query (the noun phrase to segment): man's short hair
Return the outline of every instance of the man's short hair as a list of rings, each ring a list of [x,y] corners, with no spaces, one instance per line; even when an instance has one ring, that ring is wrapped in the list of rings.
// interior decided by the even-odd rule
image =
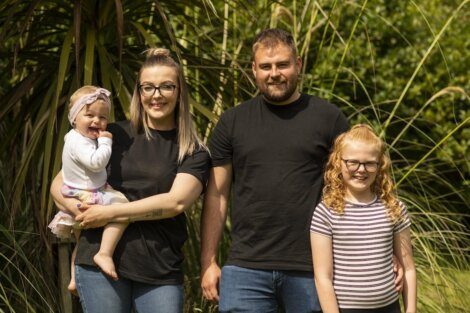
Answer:
[[[297,48],[294,39],[292,35],[286,31],[279,29],[272,28],[264,30],[257,34],[254,40],[252,47],[252,54],[254,58],[256,52],[260,45],[269,48],[275,47],[280,44],[284,44],[290,48],[293,54],[294,58],[297,58],[298,53],[297,52]]]

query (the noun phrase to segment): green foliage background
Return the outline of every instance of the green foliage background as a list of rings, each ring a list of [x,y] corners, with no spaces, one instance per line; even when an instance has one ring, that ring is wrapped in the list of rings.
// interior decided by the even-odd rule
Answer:
[[[388,143],[399,195],[408,206],[413,220],[413,241],[419,276],[419,312],[468,312],[469,246],[469,166],[468,153],[470,145],[468,79],[470,41],[468,1],[448,0],[383,1],[378,0],[346,1],[323,0],[281,1],[213,0],[151,1],[133,0],[17,1],[5,0],[0,3],[0,218],[0,311],[17,312],[61,312],[57,275],[57,247],[47,229],[47,224],[55,212],[48,190],[51,179],[59,171],[63,137],[69,127],[66,117],[66,102],[72,92],[83,84],[100,85],[112,91],[115,119],[122,119],[128,116],[130,98],[144,50],[149,47],[163,46],[171,49],[183,65],[190,88],[194,119],[202,137],[206,140],[222,111],[256,94],[251,72],[251,43],[256,33],[267,27],[279,27],[293,32],[304,65],[301,82],[302,91],[325,97],[343,109],[352,123],[363,122],[371,124]],[[190,312],[215,312],[216,307],[203,301],[199,287],[199,223],[200,201],[188,215],[190,238],[186,247],[186,290],[185,311]],[[220,251],[220,261],[225,260],[229,239],[225,234]]]

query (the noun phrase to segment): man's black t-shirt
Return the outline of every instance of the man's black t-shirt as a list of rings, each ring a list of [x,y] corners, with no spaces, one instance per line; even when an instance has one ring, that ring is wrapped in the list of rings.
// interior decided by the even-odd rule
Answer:
[[[108,183],[115,189],[123,193],[130,202],[157,194],[169,192],[177,173],[188,173],[196,177],[205,186],[208,178],[210,162],[208,151],[200,150],[187,157],[179,165],[177,161],[178,153],[177,130],[163,131],[151,130],[152,137],[149,141],[144,134],[135,134],[129,122],[125,121],[109,125],[108,129],[113,135],[113,147],[112,154],[108,167]],[[179,284],[183,282],[181,266],[183,260],[182,247],[187,237],[185,213],[178,216],[161,220],[136,222],[129,224],[118,244],[113,257],[119,276],[141,282],[153,284]],[[99,250],[102,233],[102,228],[83,230],[79,241],[76,264],[94,265],[92,258]]]
[[[227,264],[258,269],[312,271],[312,262],[309,238],[309,227],[314,208],[320,200],[324,167],[333,142],[336,136],[348,129],[347,120],[337,107],[319,98],[302,94],[298,100],[288,105],[273,105],[266,102],[259,96],[225,112],[213,132],[210,143],[212,166],[219,166],[232,163],[233,169],[231,220],[232,218],[232,244]]]

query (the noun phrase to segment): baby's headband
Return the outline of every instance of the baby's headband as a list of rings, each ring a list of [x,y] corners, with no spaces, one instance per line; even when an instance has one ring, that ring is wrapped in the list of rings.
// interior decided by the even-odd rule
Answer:
[[[76,100],[69,112],[68,117],[70,124],[74,127],[74,122],[78,114],[85,105],[90,104],[94,102],[98,99],[102,99],[107,105],[109,111],[111,107],[111,103],[109,97],[111,94],[109,91],[103,88],[98,88],[95,92],[86,94]]]

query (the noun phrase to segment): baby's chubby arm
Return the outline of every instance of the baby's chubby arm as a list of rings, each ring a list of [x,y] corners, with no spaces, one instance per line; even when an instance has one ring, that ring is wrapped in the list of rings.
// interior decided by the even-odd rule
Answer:
[[[98,144],[97,146],[90,144],[85,145],[81,145],[74,147],[74,154],[78,161],[89,170],[95,172],[101,171],[105,168],[109,161],[111,155],[112,149],[112,134],[107,131],[100,131],[99,136],[97,140]]]

